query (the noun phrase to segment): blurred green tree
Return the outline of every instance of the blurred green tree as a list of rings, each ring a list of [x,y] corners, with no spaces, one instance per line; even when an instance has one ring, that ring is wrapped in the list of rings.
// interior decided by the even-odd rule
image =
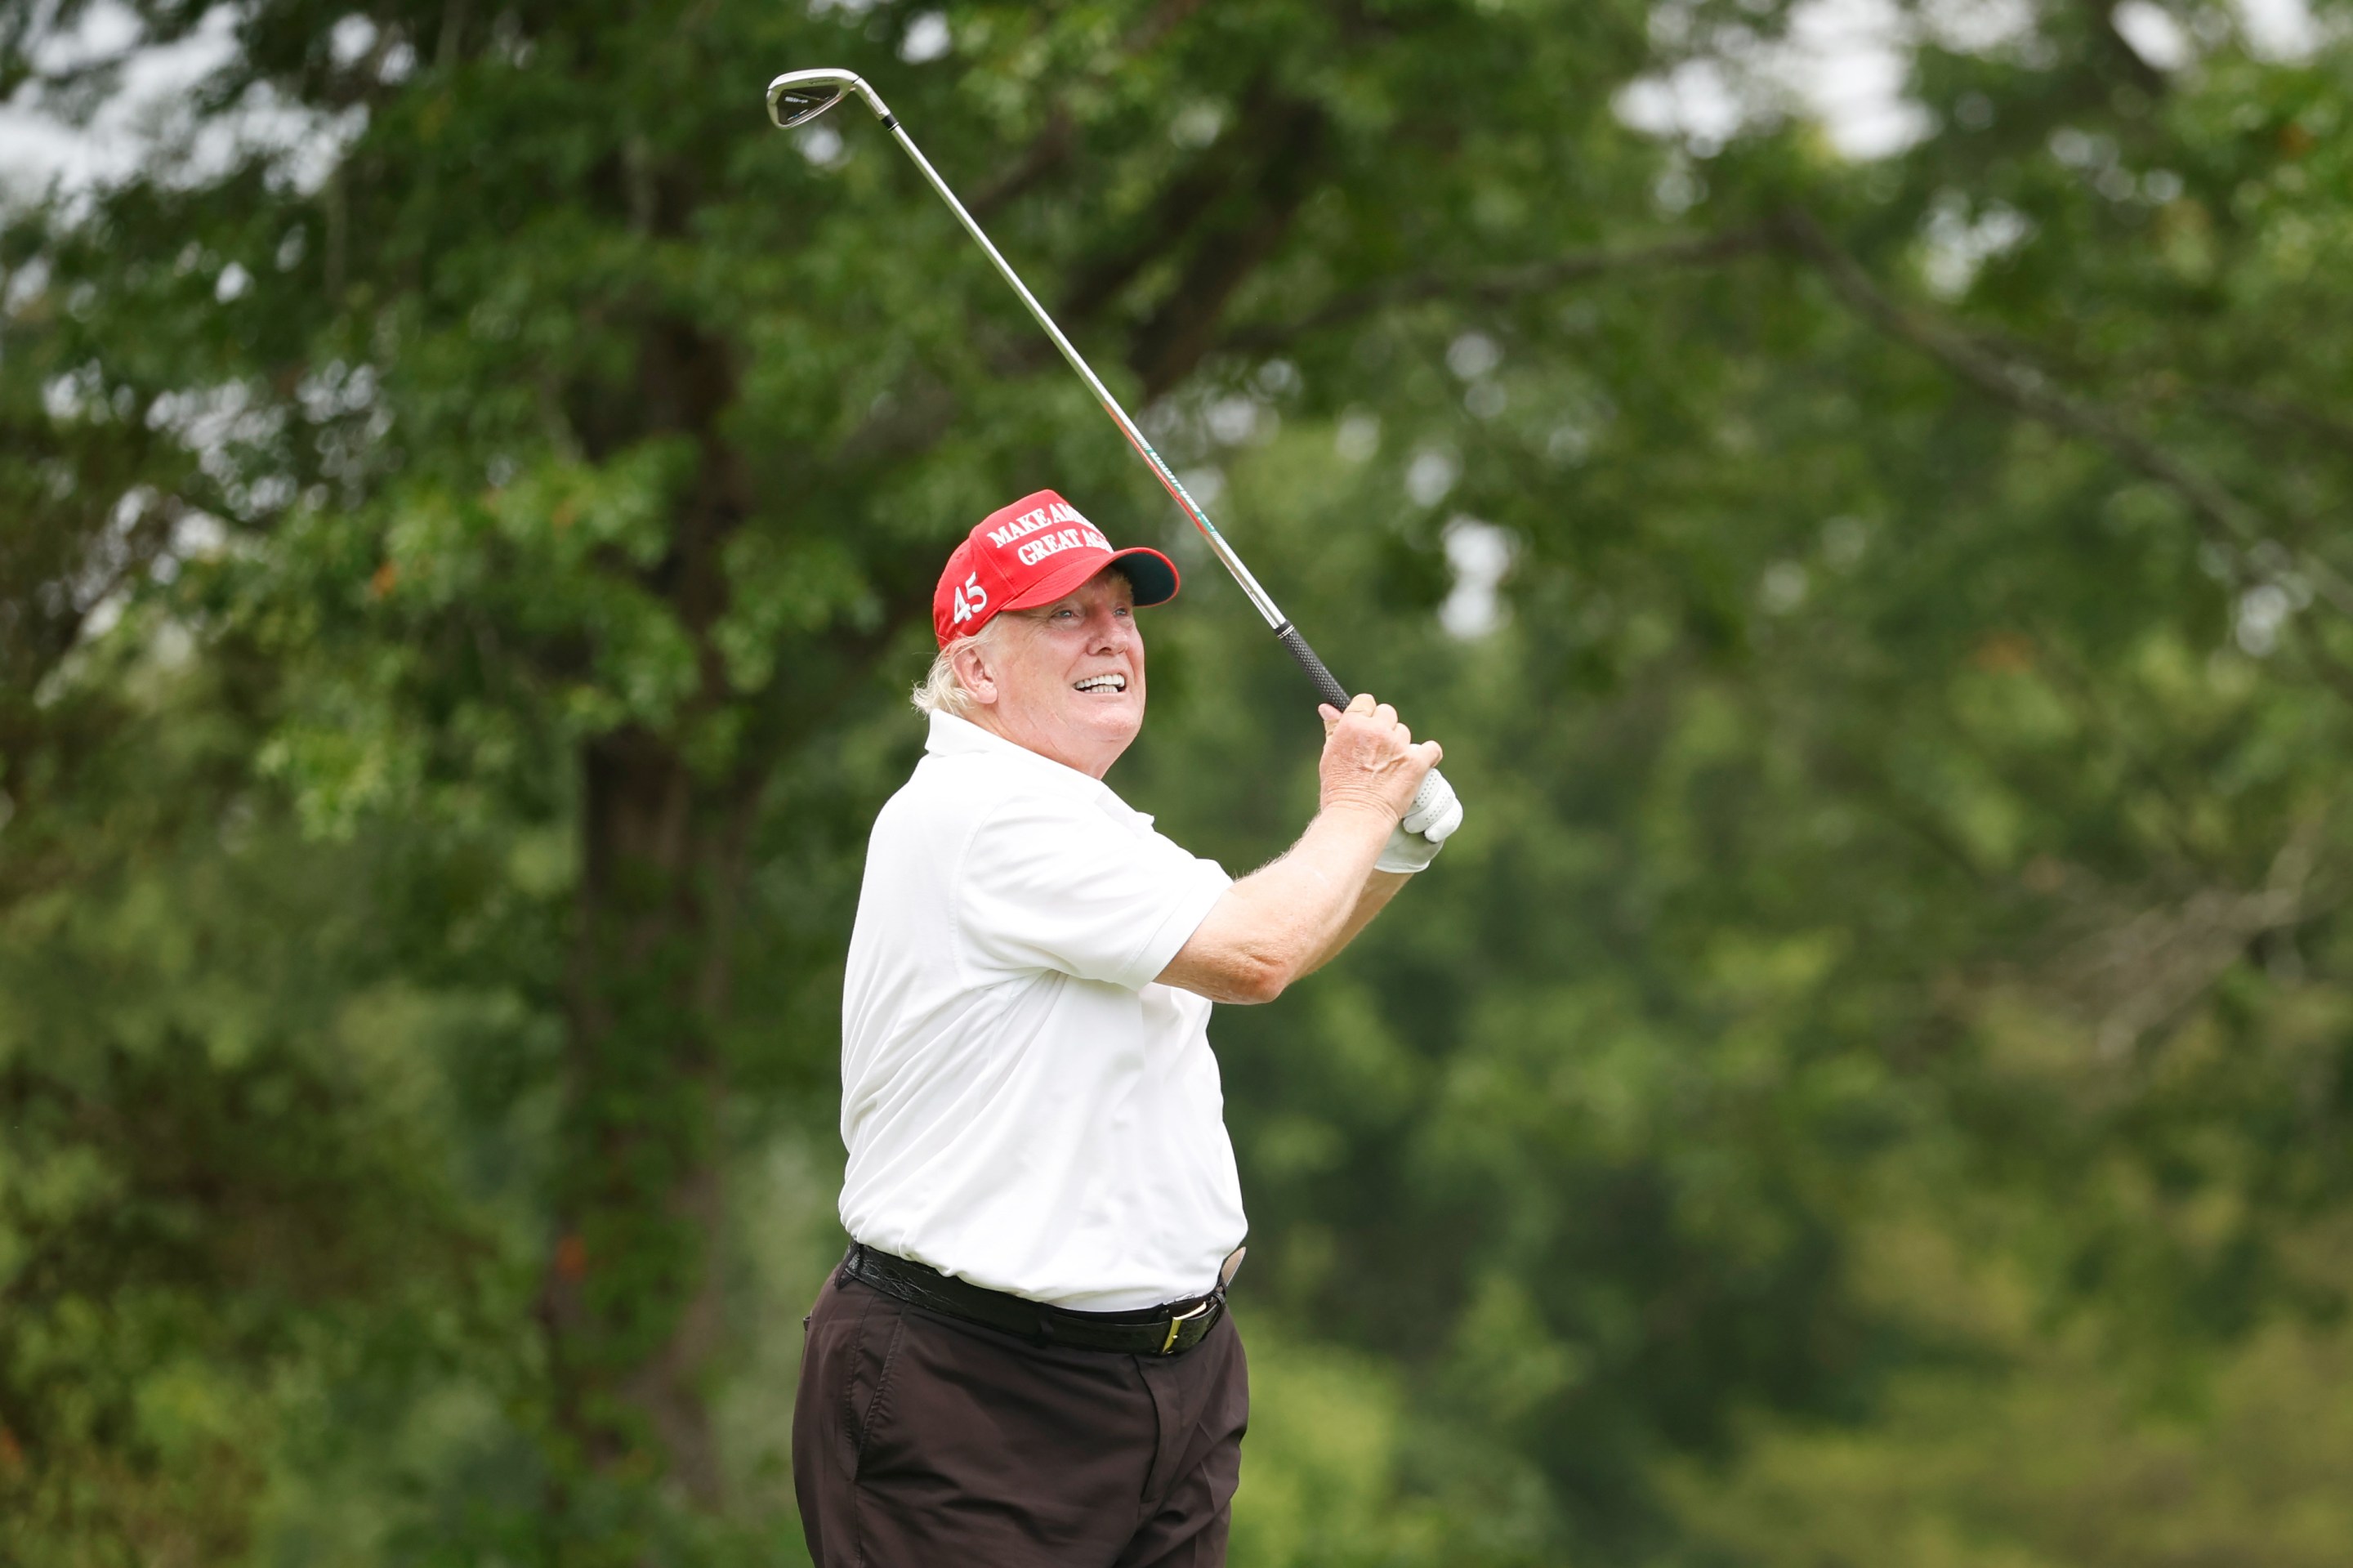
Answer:
[[[271,1378],[323,1386],[269,1441],[411,1407],[428,1360],[491,1405],[457,1417],[396,1549],[596,1561],[728,1554],[730,1346],[728,1177],[765,1139],[828,1114],[838,959],[865,823],[916,744],[894,694],[921,666],[929,582],[945,542],[1002,498],[1050,482],[1143,531],[1167,509],[896,151],[853,116],[776,137],[756,106],[767,73],[825,62],[870,73],[1071,330],[1187,465],[1328,658],[1445,738],[1475,825],[1356,956],[1281,1005],[1219,1022],[1274,1344],[1315,1340],[1272,1383],[1362,1428],[1329,1451],[1272,1418],[1261,1552],[1372,1561],[1380,1544],[1299,1522],[1369,1506],[1335,1477],[1355,1454],[1394,1480],[1398,1555],[1634,1561],[1679,1548],[1674,1464],[1730,1457],[1746,1412],[1862,1416],[1889,1367],[1957,1353],[1982,1335],[1866,1283],[1884,1234],[1918,1223],[2023,1267],[2051,1308],[2092,1313],[2158,1385],[2191,1346],[2337,1297],[2311,1237],[2344,1212],[2352,1086],[2335,906],[2343,874],[2345,393],[2346,53],[2266,62],[2184,5],[2185,65],[2152,64],[2097,7],[2031,5],[1989,42],[1914,8],[1917,140],[1858,164],[1761,100],[1737,129],[1633,131],[1647,79],[1743,81],[1788,37],[1792,6],[1410,3],[498,9],[137,5],[149,40],[233,31],[179,148],[119,185],[17,211],[5,232],[4,857],[7,1150],[0,1483],[65,1561],[94,1541],[241,1551],[278,1483],[216,1437],[262,1421]],[[1235,866],[1275,852],[1309,806],[1297,679],[1193,553],[1187,609],[1155,619],[1156,716],[1121,787]],[[94,102],[120,69],[46,49],[74,11],[11,10],[6,75]]]

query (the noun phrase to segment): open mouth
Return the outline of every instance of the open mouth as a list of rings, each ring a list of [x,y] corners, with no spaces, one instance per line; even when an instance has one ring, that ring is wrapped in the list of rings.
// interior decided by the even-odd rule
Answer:
[[[1127,688],[1127,680],[1123,674],[1112,673],[1088,678],[1074,683],[1074,689],[1082,693],[1093,692],[1104,692],[1124,693]]]

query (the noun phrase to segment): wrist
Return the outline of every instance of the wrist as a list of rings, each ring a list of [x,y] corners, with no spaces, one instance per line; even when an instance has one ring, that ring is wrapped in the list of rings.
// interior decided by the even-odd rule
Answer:
[[[1342,821],[1359,821],[1368,826],[1377,825],[1385,832],[1398,822],[1398,813],[1388,801],[1370,792],[1337,791],[1325,795],[1319,804],[1318,817]]]

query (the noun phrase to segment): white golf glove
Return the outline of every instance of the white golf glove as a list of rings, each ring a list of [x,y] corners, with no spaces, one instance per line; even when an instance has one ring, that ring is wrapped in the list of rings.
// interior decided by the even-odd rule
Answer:
[[[1451,785],[1437,769],[1431,769],[1404,818],[1395,829],[1376,863],[1376,871],[1416,874],[1432,863],[1444,841],[1462,823],[1463,810]]]

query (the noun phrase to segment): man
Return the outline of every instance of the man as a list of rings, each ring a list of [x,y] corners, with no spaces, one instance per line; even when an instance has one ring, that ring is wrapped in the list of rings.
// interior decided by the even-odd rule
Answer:
[[[811,1311],[793,1430],[796,1488],[813,1558],[825,1568],[978,1565],[1197,1568],[1221,1563],[1248,1403],[1243,1348],[1223,1306],[1246,1227],[1207,1026],[1212,1001],[1268,1001],[1347,945],[1461,820],[1451,795],[1408,821],[1418,787],[1440,755],[1368,697],[1325,707],[1320,810],[1289,853],[1239,883],[1163,837],[1100,781],[1140,730],[1146,701],[1145,646],[1133,612],[1176,594],[1176,567],[1152,549],[1119,549],[1050,490],[991,514],[951,556],[934,595],[937,659],[915,702],[930,717],[928,753],[875,823],[846,971],[841,1128],[849,1153],[839,1214],[855,1245]]]

